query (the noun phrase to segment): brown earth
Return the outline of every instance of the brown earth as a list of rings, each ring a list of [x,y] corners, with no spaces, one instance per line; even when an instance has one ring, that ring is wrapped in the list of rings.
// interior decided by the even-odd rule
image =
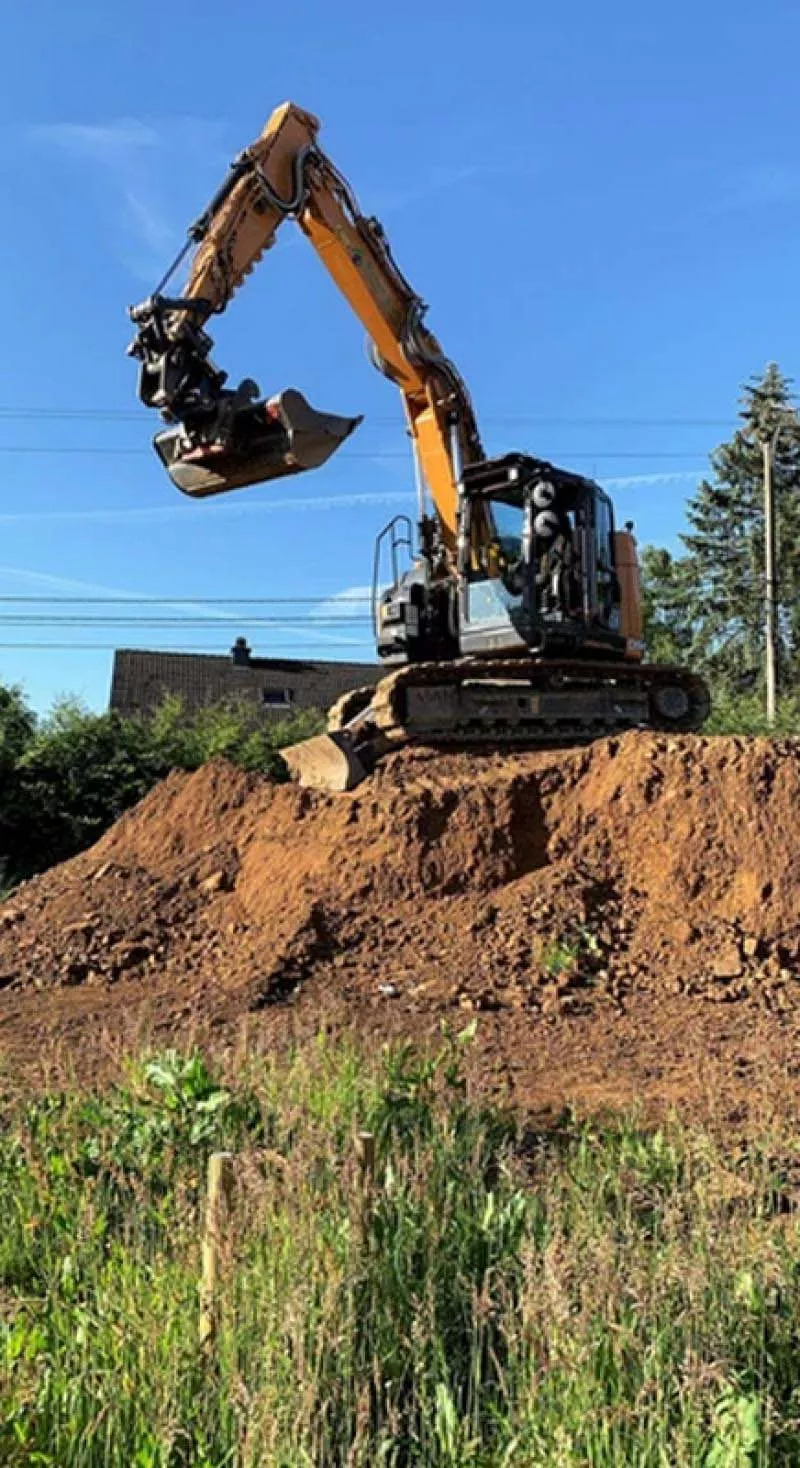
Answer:
[[[65,1065],[88,1075],[139,1042],[184,1041],[274,1043],[315,1033],[322,1025],[375,1036],[429,1037],[445,1020],[458,1029],[476,1015],[475,1071],[481,1080],[535,1111],[554,1112],[571,1102],[583,1111],[639,1101],[651,1112],[668,1105],[742,1122],[765,1110],[793,1111],[800,1096],[800,741],[630,735],[581,749],[509,755],[441,754],[421,749],[395,754],[354,794],[330,796],[279,786],[221,763],[167,779],[90,851],[22,886],[0,910],[0,1050],[8,1083]]]

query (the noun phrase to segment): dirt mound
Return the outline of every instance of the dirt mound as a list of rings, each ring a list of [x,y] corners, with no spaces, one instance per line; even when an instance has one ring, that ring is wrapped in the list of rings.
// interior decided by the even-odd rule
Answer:
[[[83,1043],[145,1011],[159,1032],[199,1023],[230,1028],[243,1014],[313,1028],[328,1011],[378,1033],[426,1033],[444,1015],[483,1014],[485,1066],[536,1103],[627,1099],[644,1089],[679,1098],[690,1092],[715,1049],[725,1072],[747,1079],[754,1035],[763,1035],[771,1059],[782,1044],[790,1056],[800,989],[800,742],[630,734],[582,749],[501,756],[404,751],[350,796],[328,796],[272,784],[221,763],[167,780],[88,852],[22,887],[0,911],[0,1039],[12,1056],[59,1032]]]

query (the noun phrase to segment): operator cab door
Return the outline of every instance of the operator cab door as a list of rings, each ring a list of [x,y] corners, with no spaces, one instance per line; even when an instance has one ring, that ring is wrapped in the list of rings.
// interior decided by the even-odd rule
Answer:
[[[458,616],[460,649],[463,654],[486,655],[512,654],[529,651],[530,643],[527,631],[530,619],[531,605],[529,538],[526,534],[526,513],[521,493],[512,499],[488,495],[464,494],[461,501],[459,532]],[[490,524],[493,534],[488,544],[473,545],[473,519],[480,525]],[[481,515],[474,516],[475,505],[480,499]]]
[[[597,484],[522,455],[511,455],[465,469],[459,536],[459,639],[462,653],[491,654],[537,651],[554,655],[607,655],[619,652],[619,587],[614,562],[613,510],[610,501]],[[484,525],[488,519],[493,531],[487,543],[482,535],[474,545],[473,524]],[[481,507],[480,515],[474,514],[477,501]]]
[[[588,619],[596,624],[616,633],[620,631],[620,585],[615,562],[615,533],[613,509],[610,499],[603,491],[596,489],[592,499],[592,526],[591,535],[592,565],[587,567]]]

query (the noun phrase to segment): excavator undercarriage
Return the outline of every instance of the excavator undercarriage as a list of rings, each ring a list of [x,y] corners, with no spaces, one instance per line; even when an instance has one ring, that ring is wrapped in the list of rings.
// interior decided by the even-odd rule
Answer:
[[[348,693],[329,713],[327,732],[281,751],[293,778],[304,786],[339,791],[353,790],[388,752],[410,743],[441,747],[496,749],[578,744],[639,727],[684,733],[702,726],[711,708],[704,680],[678,667],[611,662],[557,661],[513,658],[409,665],[389,674],[376,686]]]

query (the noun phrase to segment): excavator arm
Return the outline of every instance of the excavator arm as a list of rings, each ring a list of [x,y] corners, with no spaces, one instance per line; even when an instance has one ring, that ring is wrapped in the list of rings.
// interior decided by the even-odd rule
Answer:
[[[443,543],[452,551],[456,541],[459,478],[463,467],[484,458],[470,397],[461,377],[423,321],[425,306],[397,267],[379,221],[363,216],[348,184],[317,144],[319,122],[311,114],[288,102],[273,113],[260,137],[234,160],[228,176],[204,213],[190,228],[188,242],[151,298],[130,311],[139,332],[129,351],[141,361],[139,396],[178,428],[158,436],[155,444],[177,485],[190,495],[214,493],[320,465],[361,420],[318,414],[293,390],[259,403],[257,386],[248,379],[233,390],[225,386],[226,376],[210,360],[212,341],[205,328],[211,316],[225,310],[237,289],[273,242],[285,219],[294,219],[369,335],[373,361],[400,390],[419,469],[435,506]],[[191,253],[187,284],[178,298],[163,294],[170,277]]]

